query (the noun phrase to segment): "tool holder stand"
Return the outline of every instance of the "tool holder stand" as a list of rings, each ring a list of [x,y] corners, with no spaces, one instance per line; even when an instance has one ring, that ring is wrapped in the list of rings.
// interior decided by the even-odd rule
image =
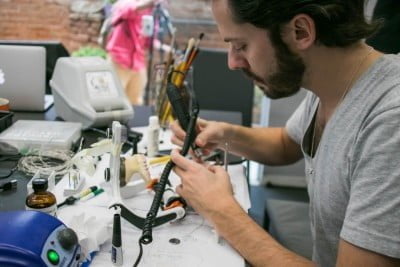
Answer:
[[[172,222],[180,219],[184,217],[186,213],[184,208],[182,207],[176,207],[165,211],[161,211],[154,221],[153,226],[154,227],[170,222]],[[143,229],[145,222],[145,218],[141,217],[137,215],[130,209],[123,204],[121,203],[117,203],[112,205],[111,204],[110,208],[119,208],[121,211],[121,216],[130,223],[136,227],[143,230]]]
[[[120,163],[121,165],[120,157],[122,145],[126,138],[126,134],[123,133],[124,130],[122,125],[118,122],[114,121],[112,125],[112,144],[110,162],[110,177],[112,188],[113,198],[115,203],[110,206],[110,208],[121,208],[121,216],[129,222],[138,228],[143,229],[145,223],[145,219],[137,215],[131,210],[122,203],[122,199],[120,185]],[[185,216],[185,209],[181,207],[177,207],[160,212],[160,216],[156,217],[152,226],[156,226],[182,218]]]

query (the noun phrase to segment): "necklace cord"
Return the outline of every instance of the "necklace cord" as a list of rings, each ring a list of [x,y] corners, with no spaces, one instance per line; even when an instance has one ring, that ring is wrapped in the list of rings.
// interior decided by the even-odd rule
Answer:
[[[337,108],[343,101],[352,86],[357,74],[359,74],[361,68],[364,64],[366,60],[372,52],[374,50],[373,47],[369,47],[368,51],[364,57],[360,60],[359,64],[355,67],[351,76],[351,78],[345,88],[346,88],[343,93],[341,97],[337,103],[334,110],[334,112]],[[314,120],[312,137],[311,142],[311,144],[310,155],[312,159],[315,156],[317,148],[316,141],[316,130],[318,122],[318,113],[319,107],[317,107],[316,114]],[[321,135],[322,137],[322,132]]]

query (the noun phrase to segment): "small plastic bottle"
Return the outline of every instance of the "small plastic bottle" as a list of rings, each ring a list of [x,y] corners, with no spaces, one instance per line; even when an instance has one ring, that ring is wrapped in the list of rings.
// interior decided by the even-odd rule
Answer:
[[[159,120],[157,116],[150,116],[149,120],[149,124],[147,134],[148,141],[147,144],[147,156],[149,157],[153,157],[157,156],[159,149],[159,135],[160,129]]]
[[[53,193],[47,191],[48,183],[47,179],[37,178],[32,181],[32,187],[34,192],[27,196],[26,201],[26,210],[34,210],[43,212],[53,216],[56,216],[57,207],[56,198]]]

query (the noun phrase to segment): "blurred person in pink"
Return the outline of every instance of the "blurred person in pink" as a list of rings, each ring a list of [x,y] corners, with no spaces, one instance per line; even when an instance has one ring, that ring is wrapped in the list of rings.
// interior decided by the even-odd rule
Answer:
[[[142,31],[142,17],[146,15],[151,15],[153,8],[160,0],[120,0],[113,6],[111,22],[113,29],[108,37],[106,49],[113,64],[121,80],[122,84],[125,89],[126,94],[131,103],[135,105],[141,105],[143,102],[143,92],[147,82],[146,50],[149,46],[150,38],[143,36]]]

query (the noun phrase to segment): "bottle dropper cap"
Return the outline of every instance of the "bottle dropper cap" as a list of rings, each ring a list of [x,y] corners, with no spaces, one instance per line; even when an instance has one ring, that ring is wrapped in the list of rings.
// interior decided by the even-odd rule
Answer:
[[[150,116],[149,119],[149,126],[158,126],[159,124],[159,120],[158,116]]]
[[[32,188],[35,190],[39,191],[43,191],[47,190],[48,186],[48,180],[43,178],[37,178],[32,181]]]

